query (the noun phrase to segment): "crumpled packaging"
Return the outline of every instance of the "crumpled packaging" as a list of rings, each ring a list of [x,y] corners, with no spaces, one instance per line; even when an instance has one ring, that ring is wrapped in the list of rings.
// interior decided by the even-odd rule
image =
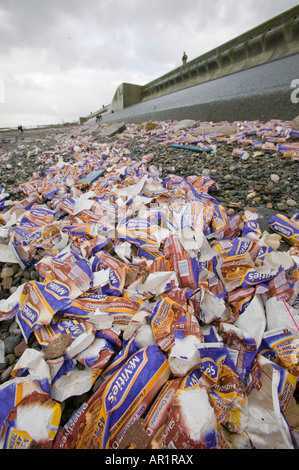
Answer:
[[[0,436],[0,448],[5,449],[51,448],[53,440],[57,432],[61,417],[61,408],[59,404],[53,400],[49,392],[47,380],[43,380],[26,377],[18,377],[3,384],[0,388],[1,403]]]
[[[285,419],[284,413],[288,406],[296,385],[296,381],[295,377],[284,369],[262,356],[259,356],[258,360],[261,368],[260,379],[260,387],[252,389],[248,397],[248,423],[247,428],[249,436],[253,444],[256,449],[292,449],[293,445],[289,427]]]
[[[53,447],[55,449],[64,448],[103,449],[108,448],[117,449],[128,428],[149,406],[152,400],[168,379],[170,375],[170,371],[167,359],[157,346],[153,345],[139,350],[129,358],[121,368],[97,390],[87,403],[84,403],[71,419],[58,434]]]

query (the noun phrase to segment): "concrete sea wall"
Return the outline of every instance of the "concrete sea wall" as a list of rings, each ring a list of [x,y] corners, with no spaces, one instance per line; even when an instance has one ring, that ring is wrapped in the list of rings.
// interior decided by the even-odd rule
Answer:
[[[293,56],[299,53],[299,5],[250,30],[228,42],[175,69],[143,86],[134,84],[122,83],[117,89],[109,109],[115,113],[130,107],[153,100],[153,104],[156,99],[182,90],[229,76],[288,57]],[[277,94],[271,89],[265,100],[273,105],[273,100],[280,105],[281,101],[279,93],[286,95],[286,90],[279,90]],[[163,119],[174,118],[170,108],[168,113],[163,112]],[[225,98],[235,100],[234,109],[238,108],[238,101],[240,97],[229,97]],[[227,104],[224,99],[218,101],[219,106],[226,108]],[[289,112],[290,118],[298,112],[293,107]],[[215,100],[211,100],[208,107],[210,111],[215,105]],[[203,117],[209,119],[213,118],[214,114],[210,112]],[[117,119],[117,115],[108,116],[107,120]],[[157,106],[153,105],[153,111],[159,109],[159,102]],[[290,78],[299,78],[299,70],[297,76],[293,74]],[[158,118],[162,119],[161,112]],[[239,115],[234,119],[240,119]],[[232,119],[235,114],[231,114]]]

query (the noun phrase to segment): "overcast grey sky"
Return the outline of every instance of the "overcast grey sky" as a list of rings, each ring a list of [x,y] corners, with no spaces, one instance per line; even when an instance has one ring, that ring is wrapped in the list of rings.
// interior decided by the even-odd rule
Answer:
[[[0,0],[0,128],[8,126],[45,124],[77,121],[80,116],[85,116],[111,102],[117,87],[123,82],[143,85],[181,65],[181,58],[184,50],[191,60],[296,5],[297,1],[287,0],[70,0]]]

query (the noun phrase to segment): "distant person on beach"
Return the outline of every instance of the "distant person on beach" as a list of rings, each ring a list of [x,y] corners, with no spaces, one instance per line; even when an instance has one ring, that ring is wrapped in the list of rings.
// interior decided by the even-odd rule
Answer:
[[[188,58],[185,52],[184,51],[182,59],[183,65],[185,65],[187,61]]]
[[[102,119],[102,115],[100,114],[99,113],[96,117],[96,122],[100,122]]]
[[[22,134],[23,132],[23,127],[24,126],[20,125],[19,124],[18,129]]]

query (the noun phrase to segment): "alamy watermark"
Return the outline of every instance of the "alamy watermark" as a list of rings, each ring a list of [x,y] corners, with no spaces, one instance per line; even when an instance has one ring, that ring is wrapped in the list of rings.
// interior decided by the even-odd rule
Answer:
[[[290,85],[291,88],[295,88],[294,89],[291,93],[291,101],[293,104],[297,104],[299,101],[299,79],[293,79]]]

